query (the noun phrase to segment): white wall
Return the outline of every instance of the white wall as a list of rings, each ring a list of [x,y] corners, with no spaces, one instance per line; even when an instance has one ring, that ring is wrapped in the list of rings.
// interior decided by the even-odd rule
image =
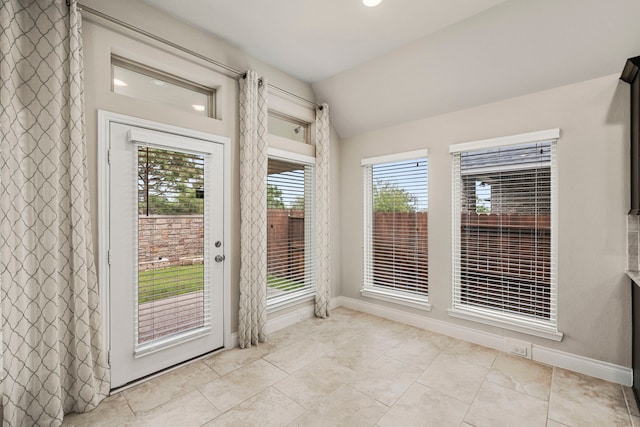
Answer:
[[[626,215],[628,211],[629,102],[628,87],[614,75],[382,129],[343,140],[341,153],[342,253],[349,255],[342,263],[342,295],[396,308],[393,304],[361,297],[363,224],[362,216],[362,178],[360,164],[362,158],[425,148],[429,149],[429,295],[433,310],[429,313],[403,308],[416,314],[497,334],[516,338],[559,350],[627,367],[631,364],[630,284],[626,276]],[[558,223],[559,330],[565,334],[560,343],[449,317],[446,310],[451,305],[451,187],[451,158],[447,148],[451,144],[541,130],[560,127],[562,133],[558,143],[559,218]],[[394,107],[402,111],[402,102]]]
[[[237,330],[237,320],[239,268],[239,171],[237,81],[213,65],[119,27],[85,12],[83,16],[83,25],[87,138],[93,229],[97,248],[97,112],[100,109],[219,135],[231,137],[231,164],[227,165],[231,172],[231,241],[226,243],[228,264],[231,269],[231,322],[233,331]],[[309,85],[247,55],[235,46],[186,25],[137,1],[115,0],[107,2],[96,0],[88,0],[81,2],[89,7],[100,11],[228,65],[238,70],[253,69],[271,84],[304,98],[314,101],[314,94]],[[110,57],[112,53],[117,54],[210,87],[217,88],[217,119],[207,118],[111,93],[110,89],[111,81]],[[338,165],[339,140],[334,131],[332,135],[332,178],[335,184],[331,202],[332,216],[332,228],[335,246],[339,246],[339,200],[337,188],[340,171]],[[340,266],[339,250],[332,254],[332,291],[337,294]],[[287,96],[277,92],[278,103],[286,102]],[[313,108],[292,98],[291,103]]]
[[[434,309],[429,313],[413,311],[424,316],[529,341],[568,352],[624,366],[630,366],[630,286],[624,274],[627,262],[625,217],[628,209],[628,88],[615,75],[404,124],[357,136],[341,142],[333,131],[331,147],[332,294],[361,299],[359,291],[362,284],[362,189],[360,158],[429,147],[430,198],[430,299]],[[558,146],[559,176],[559,328],[566,336],[558,343],[450,318],[446,311],[450,304],[451,272],[451,161],[448,152],[449,144],[545,129],[556,127],[562,130]],[[217,73],[214,67],[154,43],[138,40],[126,31],[107,29],[99,20],[86,15],[84,25],[87,126],[91,195],[95,231],[97,190],[96,129],[97,109],[103,109],[231,137],[233,149],[231,157],[232,199],[230,258],[232,289],[232,326],[236,330],[239,268],[239,237],[237,87],[235,80]],[[220,120],[211,120],[110,94],[109,54],[113,52],[138,55],[155,65],[204,83],[218,85],[222,102]],[[232,45],[189,27],[137,2],[121,0],[105,1],[85,0],[85,4],[241,70],[250,68],[267,77],[270,83],[309,99],[314,97],[311,87],[248,56]],[[393,306],[376,300],[371,303]],[[400,101],[394,108],[403,109]]]
[[[626,58],[637,55],[640,50],[640,3],[636,0],[509,0],[469,18],[319,82],[313,83],[313,87],[320,100],[329,99],[334,108],[336,128],[343,138],[359,135],[363,132],[494,102],[619,72]]]

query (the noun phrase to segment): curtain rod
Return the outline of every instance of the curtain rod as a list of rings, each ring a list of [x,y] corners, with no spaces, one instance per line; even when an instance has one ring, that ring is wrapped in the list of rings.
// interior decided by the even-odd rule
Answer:
[[[99,17],[120,26],[171,47],[182,52],[212,64],[225,70],[234,78],[244,77],[247,74],[238,70],[221,62],[206,56],[168,40],[114,17],[84,5],[78,3],[78,10],[82,12],[86,12]],[[276,86],[268,83],[268,87],[282,93],[322,109],[321,105]]]

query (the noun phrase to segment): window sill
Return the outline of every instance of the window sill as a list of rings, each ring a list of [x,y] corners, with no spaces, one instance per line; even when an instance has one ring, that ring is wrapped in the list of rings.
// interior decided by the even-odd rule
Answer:
[[[550,326],[546,327],[542,325],[538,326],[531,324],[525,320],[513,319],[506,319],[502,316],[494,314],[479,308],[452,308],[447,310],[449,316],[514,331],[551,340],[559,342],[563,339],[563,333]]]
[[[267,301],[267,315],[278,311],[298,304],[303,302],[315,300],[315,290],[306,290],[306,291],[297,293],[290,295],[286,295],[280,296],[271,300],[272,301]]]
[[[361,295],[367,297],[377,299],[402,305],[426,311],[431,311],[431,304],[428,303],[428,298],[419,296],[379,289],[368,287],[361,289]]]

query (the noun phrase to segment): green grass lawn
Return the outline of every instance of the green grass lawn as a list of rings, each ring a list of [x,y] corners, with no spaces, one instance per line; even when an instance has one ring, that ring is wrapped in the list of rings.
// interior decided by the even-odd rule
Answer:
[[[139,272],[139,289],[138,300],[139,304],[202,290],[204,289],[204,267],[201,263],[201,265],[175,266],[152,270],[142,271]]]
[[[303,284],[284,278],[268,274],[267,277],[267,285],[272,288],[284,291],[289,291],[293,290],[298,289],[304,286]]]
[[[139,286],[138,303],[140,304],[197,291],[202,291],[204,288],[204,265],[189,265],[187,266],[175,266],[139,272]],[[290,291],[302,288],[304,284],[281,277],[268,274],[267,277],[267,285],[272,288],[284,291]]]

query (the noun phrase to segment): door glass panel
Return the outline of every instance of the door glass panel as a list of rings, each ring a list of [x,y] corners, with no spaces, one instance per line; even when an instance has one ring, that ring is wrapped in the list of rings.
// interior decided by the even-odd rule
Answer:
[[[205,303],[205,186],[205,155],[140,146],[138,150],[138,219],[137,326],[137,346],[145,345],[160,339],[183,336],[185,332],[204,327],[209,323]]]

